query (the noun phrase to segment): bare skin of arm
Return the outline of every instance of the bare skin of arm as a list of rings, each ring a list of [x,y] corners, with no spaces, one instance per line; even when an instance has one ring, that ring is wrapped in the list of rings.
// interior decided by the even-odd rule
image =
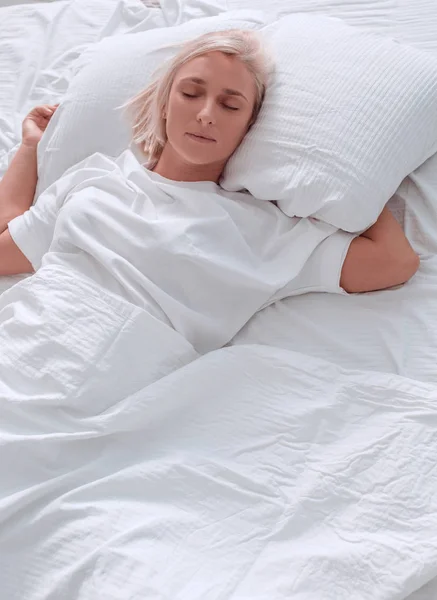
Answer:
[[[34,272],[32,266],[13,241],[8,230],[8,223],[14,218],[22,214],[30,208],[34,198],[37,182],[37,146],[46,128],[58,105],[43,105],[33,109],[23,121],[22,134],[22,142],[7,171],[0,182],[0,275],[9,275]]]
[[[374,291],[389,288],[406,282],[415,274],[420,265],[420,259],[411,246],[398,222],[386,206],[374,225],[358,237],[353,240],[343,265],[340,283],[341,287],[348,293]]]
[[[32,204],[37,183],[37,146],[29,146],[23,143],[19,148],[3,178],[0,182],[0,234],[6,230],[8,222],[17,216],[23,214]]]

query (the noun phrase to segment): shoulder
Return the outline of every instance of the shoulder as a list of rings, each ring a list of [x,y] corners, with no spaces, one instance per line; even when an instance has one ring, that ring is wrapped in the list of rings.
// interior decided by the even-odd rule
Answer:
[[[119,155],[115,157],[100,152],[96,152],[76,163],[65,172],[64,175],[71,173],[69,172],[85,169],[95,169],[108,172],[116,170],[125,170],[142,169],[142,167],[130,149],[127,149]]]

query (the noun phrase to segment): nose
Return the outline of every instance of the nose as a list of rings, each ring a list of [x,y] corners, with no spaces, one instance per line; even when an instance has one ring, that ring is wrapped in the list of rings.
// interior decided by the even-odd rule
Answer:
[[[198,122],[204,125],[215,125],[216,121],[215,112],[213,101],[207,101],[203,103],[203,104],[198,113],[197,118]]]

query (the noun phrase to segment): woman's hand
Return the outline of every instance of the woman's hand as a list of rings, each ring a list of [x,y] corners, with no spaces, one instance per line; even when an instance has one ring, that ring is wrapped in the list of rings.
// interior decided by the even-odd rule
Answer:
[[[25,118],[22,125],[22,145],[29,147],[36,148],[41,139],[44,132],[53,115],[58,108],[59,104],[53,105],[41,105],[34,108]]]

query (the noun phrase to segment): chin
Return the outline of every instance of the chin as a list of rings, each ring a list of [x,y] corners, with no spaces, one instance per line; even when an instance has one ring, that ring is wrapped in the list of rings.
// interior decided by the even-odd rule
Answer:
[[[192,142],[188,141],[188,142],[184,139],[178,150],[179,155],[187,162],[198,165],[206,165],[218,162],[221,160],[217,156],[216,147],[213,148],[208,145],[199,144],[199,148],[194,148]]]
[[[210,157],[204,153],[203,155],[194,154],[190,153],[183,153],[181,155],[186,162],[195,165],[200,166],[207,165],[218,162],[216,158]]]

